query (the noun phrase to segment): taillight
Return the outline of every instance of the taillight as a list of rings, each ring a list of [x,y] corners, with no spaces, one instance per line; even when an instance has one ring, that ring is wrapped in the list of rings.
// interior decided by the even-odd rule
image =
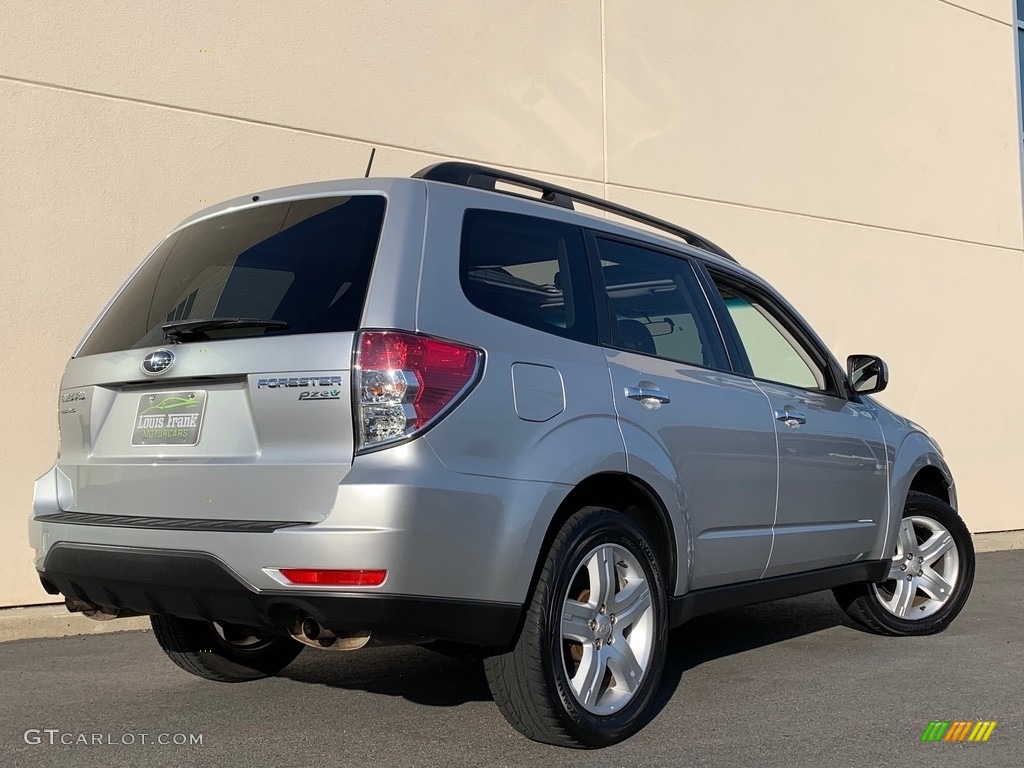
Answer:
[[[483,356],[481,352],[473,347],[399,331],[364,331],[358,335],[354,377],[355,387],[354,399],[360,449],[372,448],[411,437],[435,422],[476,383]]]

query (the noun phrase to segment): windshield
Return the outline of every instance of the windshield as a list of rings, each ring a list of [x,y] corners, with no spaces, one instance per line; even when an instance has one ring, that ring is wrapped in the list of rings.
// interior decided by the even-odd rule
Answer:
[[[191,320],[255,318],[265,322],[211,324],[201,335],[208,340],[254,336],[353,331],[358,327],[384,214],[385,200],[379,195],[320,198],[264,205],[216,216],[186,227],[167,238],[150,257],[109,308],[81,348],[81,356],[160,345],[168,341],[164,325]]]

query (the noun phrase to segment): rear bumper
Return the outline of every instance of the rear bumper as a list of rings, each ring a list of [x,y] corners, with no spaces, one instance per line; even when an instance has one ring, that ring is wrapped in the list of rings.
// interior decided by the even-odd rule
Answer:
[[[365,592],[345,593],[288,589],[255,591],[238,578],[225,564],[209,554],[198,552],[99,546],[60,542],[51,546],[38,573],[45,589],[73,599],[144,613],[284,630],[293,626],[298,618],[308,616],[334,631],[353,630],[386,631],[493,647],[505,647],[513,641],[522,615],[522,605],[474,600],[445,599]]]
[[[190,487],[180,489],[178,517],[157,517],[148,512],[145,494],[139,494],[134,511],[112,504],[83,511],[72,503],[72,481],[57,467],[37,480],[28,536],[43,583],[70,598],[133,611],[286,629],[298,614],[306,614],[331,630],[384,630],[489,646],[504,646],[515,634],[550,519],[570,488],[558,484],[461,474],[446,468],[422,439],[414,441],[359,458],[336,489],[336,498],[327,516],[320,522],[294,525],[288,509],[270,505],[257,506],[246,519],[200,505]],[[290,584],[279,572],[285,568],[388,570],[386,581],[378,587],[321,587]]]
[[[359,458],[337,489],[331,510],[322,521],[297,525],[289,509],[270,505],[257,506],[244,518],[198,504],[187,484],[179,492],[180,505],[175,517],[156,517],[146,505],[146,494],[140,493],[132,510],[112,504],[84,510],[69,502],[72,483],[58,466],[36,482],[33,514],[28,526],[37,570],[46,570],[50,551],[59,544],[151,551],[202,553],[223,564],[250,591],[261,594],[279,591],[373,594],[387,596],[522,605],[526,600],[549,520],[570,489],[556,484],[460,474],[445,468],[422,439]],[[387,569],[386,583],[374,588],[303,588],[288,583],[279,573],[282,568]]]

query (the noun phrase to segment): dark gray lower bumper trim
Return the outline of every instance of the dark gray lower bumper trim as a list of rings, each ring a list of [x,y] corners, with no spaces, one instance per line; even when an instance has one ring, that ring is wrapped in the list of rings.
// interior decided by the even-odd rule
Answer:
[[[506,647],[513,643],[524,608],[515,604],[382,594],[372,592],[336,594],[308,591],[279,590],[255,592],[244,584],[219,560],[202,552],[120,548],[58,543],[51,548],[39,573],[43,586],[52,594],[59,592],[72,599],[154,615],[166,615],[281,630],[289,629],[299,616],[309,616],[331,630],[373,630],[428,637],[488,647]]]

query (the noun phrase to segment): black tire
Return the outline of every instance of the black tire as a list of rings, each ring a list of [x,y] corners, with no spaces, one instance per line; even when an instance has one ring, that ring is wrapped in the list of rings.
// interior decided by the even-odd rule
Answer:
[[[156,639],[169,658],[182,669],[201,678],[221,682],[244,682],[263,678],[277,674],[297,657],[304,647],[289,636],[264,634],[251,629],[222,624],[220,633],[212,623],[169,616],[151,616],[151,623]],[[246,636],[251,639],[248,645],[244,644]],[[232,642],[225,637],[236,638]]]
[[[604,747],[626,739],[647,724],[665,663],[668,618],[666,591],[659,561],[644,530],[618,511],[592,507],[582,509],[569,518],[550,546],[529,603],[521,632],[513,649],[484,659],[485,672],[497,707],[512,726],[534,741],[575,748]],[[640,636],[650,638],[646,667],[630,697],[612,714],[595,714],[582,707],[572,689],[567,667],[573,642],[562,640],[562,609],[571,585],[574,591],[586,572],[577,570],[602,544],[623,548],[641,570],[650,589],[650,612]],[[610,667],[599,674],[603,681],[596,686],[604,692],[595,695],[595,703],[616,684]],[[611,641],[605,640],[605,653],[610,653],[614,637],[621,637],[615,653],[622,653],[622,642],[633,643],[625,637],[614,635]],[[626,579],[620,570],[623,561],[617,560],[614,568],[617,591]],[[572,599],[589,600],[589,592]],[[604,631],[612,632],[605,622]],[[627,628],[620,624],[619,633]]]
[[[834,594],[839,604],[852,619],[874,633],[892,636],[914,636],[938,633],[948,627],[964,607],[973,585],[975,570],[975,554],[970,533],[963,521],[947,503],[937,497],[912,491],[908,496],[903,517],[927,518],[941,525],[951,536],[959,561],[956,581],[944,603],[935,611],[918,619],[900,617],[885,607],[876,585],[886,595],[892,594],[897,582],[891,580],[878,585],[864,583],[847,585],[835,589]],[[907,615],[912,617],[917,610],[925,611],[923,607],[910,607]],[[919,592],[914,604],[923,603],[926,596]]]

